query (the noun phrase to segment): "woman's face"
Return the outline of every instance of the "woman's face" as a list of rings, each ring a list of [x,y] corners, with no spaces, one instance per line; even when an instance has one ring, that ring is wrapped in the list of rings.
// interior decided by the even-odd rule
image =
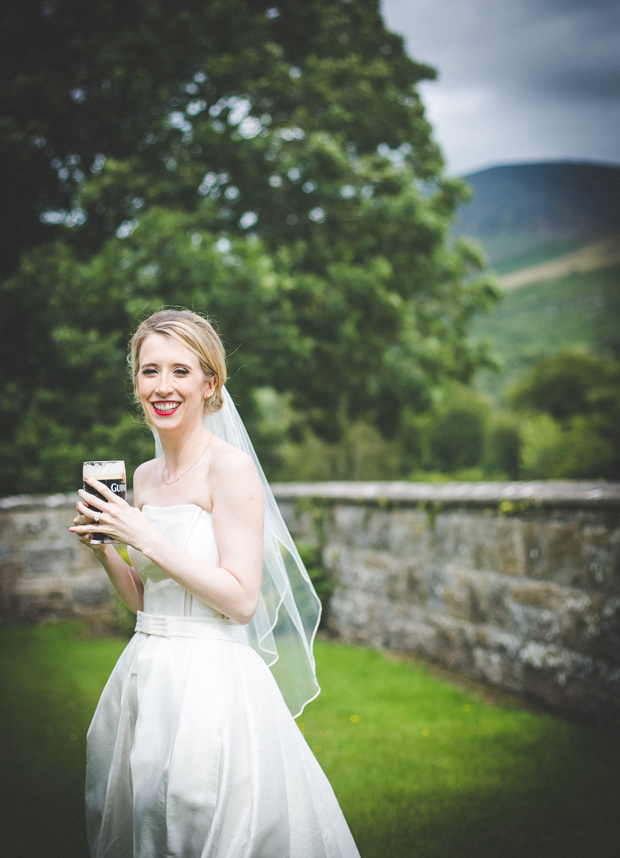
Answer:
[[[165,335],[154,333],[145,338],[139,353],[139,370],[136,379],[136,392],[148,421],[154,428],[167,430],[176,428],[180,425],[203,421],[205,400],[213,393],[216,383],[214,378],[206,378],[197,357],[184,345]]]

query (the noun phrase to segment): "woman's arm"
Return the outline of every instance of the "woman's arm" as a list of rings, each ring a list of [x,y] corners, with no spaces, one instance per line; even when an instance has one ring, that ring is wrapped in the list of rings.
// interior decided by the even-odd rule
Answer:
[[[92,548],[94,554],[105,570],[115,590],[124,603],[135,613],[143,608],[144,585],[138,574],[119,554],[113,545],[109,544]]]
[[[105,570],[115,590],[119,596],[132,611],[136,612],[143,608],[143,583],[136,571],[123,560],[116,550],[113,544],[101,545],[92,545],[90,541],[93,530],[92,525],[92,518],[82,513],[83,504],[77,503],[78,514],[73,521],[73,527],[69,530],[76,532],[81,543],[92,550],[94,555]],[[78,532],[78,528],[90,526],[90,532]]]
[[[220,567],[210,566],[188,555],[155,530],[138,508],[131,507],[101,484],[92,480],[92,485],[108,499],[102,502],[81,491],[80,495],[102,510],[99,529],[136,548],[184,588],[209,606],[241,624],[249,622],[256,610],[260,593],[263,553],[263,495],[259,477],[250,458],[236,449],[221,454],[214,459],[210,471],[211,494],[213,503],[212,519],[215,537],[220,555]],[[91,532],[96,528],[91,525],[73,528],[76,532]],[[83,513],[86,508],[83,503],[79,508]]]
[[[124,561],[115,548],[113,544],[91,545],[91,535],[98,530],[102,532],[102,527],[93,527],[93,512],[87,508],[85,504],[79,502],[76,506],[78,514],[72,522],[73,526],[70,530],[76,533],[80,542],[92,550],[94,555],[105,570],[116,592],[123,602],[135,613],[143,608],[144,585],[142,580],[136,571]],[[134,477],[134,496],[138,494],[137,486],[141,481],[141,474],[149,463],[145,463],[136,470]],[[93,496],[89,494],[88,497],[92,500]]]

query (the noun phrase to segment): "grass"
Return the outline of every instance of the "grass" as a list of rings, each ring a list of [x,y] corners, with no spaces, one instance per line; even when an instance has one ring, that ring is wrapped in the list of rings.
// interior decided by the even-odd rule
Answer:
[[[364,858],[488,858],[612,858],[620,841],[620,778],[620,747],[590,728],[571,725],[551,716],[531,712],[509,698],[493,705],[460,685],[436,677],[427,667],[369,651],[319,640],[315,649],[323,692],[299,719],[303,732],[331,780]],[[124,640],[81,638],[79,625],[66,623],[41,627],[0,629],[0,727],[2,734],[0,825],[0,854],[5,858],[80,858],[85,855],[82,794],[86,729],[105,679],[124,645]]]
[[[79,640],[80,625],[65,623],[54,625],[0,629],[0,729],[2,740],[0,747],[0,853],[4,858],[80,858],[87,855],[83,803],[85,756],[85,735],[99,696],[112,667],[126,641],[104,639]]]

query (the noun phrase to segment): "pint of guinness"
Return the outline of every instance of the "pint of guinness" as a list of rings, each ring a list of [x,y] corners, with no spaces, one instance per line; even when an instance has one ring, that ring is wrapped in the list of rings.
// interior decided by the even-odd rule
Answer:
[[[97,461],[83,462],[83,477],[89,477],[94,478],[106,485],[113,493],[124,499],[126,494],[126,472],[124,460],[113,460],[109,461]],[[91,545],[110,544],[120,544],[118,540],[104,533],[92,533]],[[84,490],[105,501],[105,497],[91,486],[84,482],[83,486]],[[89,504],[90,509],[94,510],[97,508]]]

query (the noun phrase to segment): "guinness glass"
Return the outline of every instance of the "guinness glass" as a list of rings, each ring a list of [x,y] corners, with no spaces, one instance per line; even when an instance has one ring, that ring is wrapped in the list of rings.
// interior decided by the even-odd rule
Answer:
[[[83,462],[83,477],[91,477],[103,483],[116,495],[124,499],[126,494],[126,472],[124,460],[112,460],[110,461],[97,461]],[[91,544],[95,545],[106,544],[120,544],[118,540],[104,533],[92,533]],[[105,501],[105,497],[91,486],[84,482],[83,486],[84,490]],[[98,509],[89,504],[89,508],[93,510]]]

